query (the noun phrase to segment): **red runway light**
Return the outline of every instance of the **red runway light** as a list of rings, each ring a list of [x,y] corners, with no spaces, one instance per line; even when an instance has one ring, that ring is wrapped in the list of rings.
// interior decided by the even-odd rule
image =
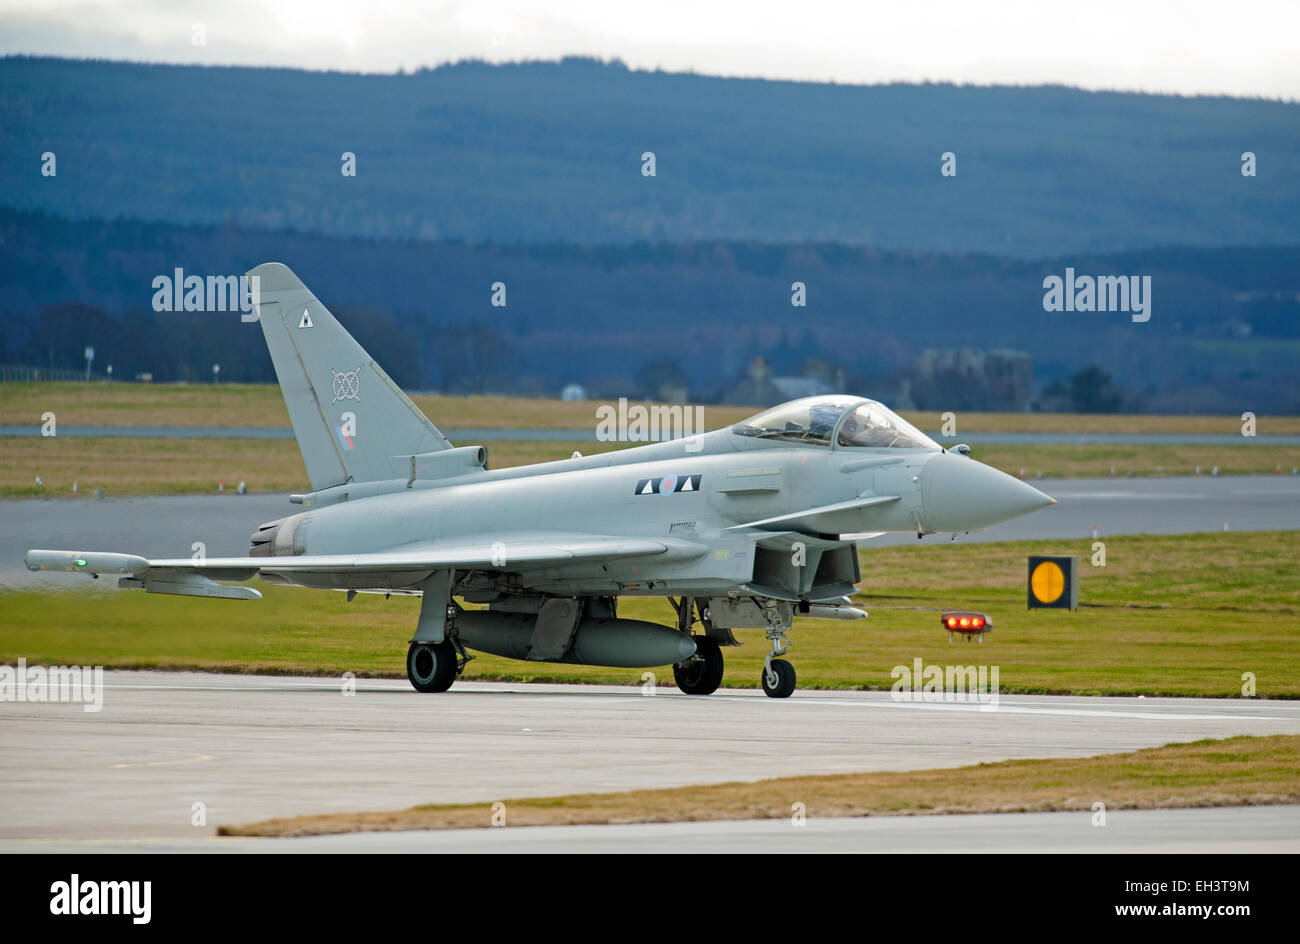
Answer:
[[[953,632],[961,634],[967,638],[980,638],[983,634],[993,631],[993,620],[985,613],[955,611],[941,614],[941,624],[949,631],[950,639]]]

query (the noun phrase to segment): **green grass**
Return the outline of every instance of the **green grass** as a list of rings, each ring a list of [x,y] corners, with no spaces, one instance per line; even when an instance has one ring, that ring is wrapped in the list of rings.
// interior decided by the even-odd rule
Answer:
[[[1300,698],[1300,535],[1293,532],[1234,533],[1106,538],[1107,567],[1091,566],[1091,540],[978,544],[938,541],[863,552],[863,592],[857,602],[872,613],[864,622],[797,620],[790,654],[802,688],[888,689],[893,666],[913,663],[998,665],[1003,693],[1135,694],[1240,697],[1243,673],[1255,673],[1258,697]],[[0,662],[26,657],[30,662],[336,675],[403,676],[405,647],[417,619],[418,599],[360,595],[349,605],[342,594],[255,584],[267,597],[255,602],[204,600],[121,591],[69,575],[67,592],[0,592]],[[1076,612],[1025,609],[1026,556],[1039,553],[1079,554],[1082,608]],[[466,678],[640,684],[643,670],[526,663],[481,655],[469,665]],[[741,630],[741,648],[726,649],[726,686],[756,687],[765,647],[760,631]],[[950,607],[974,608],[991,614],[995,628],[983,645],[947,641],[938,613]],[[671,609],[663,599],[623,598],[620,615],[671,623]],[[672,685],[671,670],[656,669],[659,683]]]
[[[271,384],[160,384],[4,383],[0,385],[0,425],[40,424],[42,412],[54,411],[60,424],[71,426],[139,426],[290,427],[279,387]],[[956,415],[958,432],[1183,433],[1240,434],[1240,416],[1009,413],[963,412]],[[412,399],[436,425],[445,427],[594,428],[597,401],[565,402],[550,398],[479,396],[455,397],[414,394]],[[705,428],[714,429],[729,425],[757,412],[757,407],[707,405],[704,409]],[[1300,434],[1300,416],[1276,416],[1258,412],[1258,434]],[[924,431],[935,432],[943,421],[940,411],[909,411],[904,416]]]
[[[220,482],[231,491],[243,480],[254,493],[310,491],[308,479],[297,444],[294,440],[77,437],[0,439],[0,498],[72,498],[74,482],[81,498],[91,497],[97,489],[107,497],[216,493]],[[503,440],[486,442],[491,469],[569,458],[576,449],[585,453],[625,448],[636,444]]]
[[[52,411],[62,426],[290,427],[289,417],[278,385],[254,384],[0,383],[0,425],[40,425],[43,412]],[[597,401],[567,402],[551,398],[491,396],[448,396],[413,394],[410,399],[437,425],[446,428],[595,428]],[[756,412],[758,407],[708,406],[703,410],[707,429],[730,425]]]
[[[1067,811],[1092,814],[1098,801],[1108,810],[1288,804],[1300,801],[1300,735],[1281,735],[1198,741],[1086,758],[1013,760],[933,770],[816,775],[671,788],[503,800],[507,826],[713,821],[744,819],[789,819],[795,802],[802,804],[808,818]],[[423,805],[397,811],[320,814],[282,818],[239,826],[221,825],[217,835],[275,837],[334,834],[351,832],[490,827],[493,821],[493,803]]]
[[[213,493],[221,482],[230,490],[243,480],[254,493],[308,491],[307,476],[295,440],[75,437],[0,439],[0,498],[71,497],[74,482],[82,498],[99,490],[106,496]],[[1049,477],[1106,477],[1114,467],[1117,475],[1193,475],[1198,465],[1207,476],[1216,465],[1222,474],[1274,474],[1300,466],[1300,447],[1282,446],[1014,446],[988,445],[973,449],[972,457],[1014,475],[1034,479],[1040,472]],[[488,440],[489,468],[503,468],[567,458],[576,450],[588,455],[625,448],[638,444],[540,440]]]
[[[1033,479],[1040,473],[1049,478],[1107,477],[1113,474],[1117,477],[1184,476],[1194,475],[1198,469],[1208,477],[1216,467],[1222,475],[1252,475],[1291,474],[1292,468],[1300,468],[1300,447],[1264,445],[1245,441],[1240,445],[1123,445],[1119,444],[1041,445],[984,444],[972,447],[971,457],[1013,475]]]

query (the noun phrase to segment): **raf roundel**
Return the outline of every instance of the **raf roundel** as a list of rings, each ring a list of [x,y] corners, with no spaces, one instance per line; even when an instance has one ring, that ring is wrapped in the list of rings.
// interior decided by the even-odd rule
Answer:
[[[660,494],[673,494],[677,481],[675,476],[668,476],[663,478],[660,484],[659,489]]]

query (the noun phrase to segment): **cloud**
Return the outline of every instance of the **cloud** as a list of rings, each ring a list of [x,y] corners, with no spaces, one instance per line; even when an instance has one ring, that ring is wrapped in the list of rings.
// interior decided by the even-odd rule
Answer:
[[[701,3],[697,0],[657,0],[653,3],[553,0],[544,5],[518,0],[407,2],[399,0],[233,0],[219,4],[174,0],[0,0],[0,52],[209,64],[274,65],[299,68],[389,72],[472,58],[502,61],[581,55],[621,59],[633,67],[725,75],[859,83],[924,80],[1015,84],[1057,83],[1096,88],[1300,98],[1300,72],[1291,39],[1300,32],[1300,5],[1280,0],[1261,0],[1240,14],[1209,0],[1134,4],[1126,0],[1094,0],[1088,4],[1055,0],[931,0],[925,4],[851,3],[822,0]],[[203,23],[207,44],[194,46],[193,27]]]

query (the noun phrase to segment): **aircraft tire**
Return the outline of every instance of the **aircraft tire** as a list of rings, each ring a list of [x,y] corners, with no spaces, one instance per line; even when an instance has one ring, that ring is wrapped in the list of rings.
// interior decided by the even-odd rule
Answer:
[[[696,645],[696,653],[703,661],[693,660],[673,666],[674,678],[679,689],[686,694],[707,695],[714,693],[720,685],[724,672],[724,658],[720,647],[717,642],[707,636],[697,635],[692,637]]]
[[[417,691],[424,693],[438,693],[448,691],[457,676],[457,654],[451,642],[445,640],[436,644],[412,642],[408,648],[407,665],[408,680]]]
[[[772,659],[771,668],[775,678],[775,684],[769,684],[773,681],[765,670],[761,675],[761,683],[764,693],[770,697],[777,698],[789,697],[796,688],[796,671],[791,663],[782,659]]]

